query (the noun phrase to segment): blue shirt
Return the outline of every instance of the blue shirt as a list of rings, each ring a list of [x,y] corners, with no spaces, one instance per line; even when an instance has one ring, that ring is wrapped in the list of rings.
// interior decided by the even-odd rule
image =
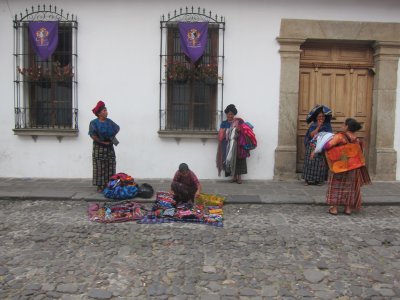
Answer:
[[[95,119],[90,122],[89,129],[89,133],[87,133],[91,136],[97,136],[100,140],[101,141],[109,141],[119,132],[120,128],[119,126],[110,119],[106,118],[102,123],[99,119]]]

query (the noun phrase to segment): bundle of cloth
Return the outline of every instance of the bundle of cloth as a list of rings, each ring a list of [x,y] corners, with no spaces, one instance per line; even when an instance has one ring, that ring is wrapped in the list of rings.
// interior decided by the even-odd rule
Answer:
[[[236,158],[242,159],[250,157],[250,151],[255,149],[257,146],[257,140],[253,130],[253,125],[248,122],[244,122],[244,120],[240,118],[236,118],[234,126],[226,130],[226,141],[227,141],[225,165],[225,172],[229,174],[235,174],[236,166]]]
[[[314,136],[310,143],[310,145],[313,149],[314,153],[321,153],[324,149],[324,147],[326,144],[328,142],[333,138],[334,134],[330,132],[320,132]]]
[[[103,195],[107,198],[120,200],[127,199],[131,199],[136,196],[138,192],[138,188],[135,182],[133,177],[125,173],[118,173],[111,176],[110,180],[107,185],[103,191]]]

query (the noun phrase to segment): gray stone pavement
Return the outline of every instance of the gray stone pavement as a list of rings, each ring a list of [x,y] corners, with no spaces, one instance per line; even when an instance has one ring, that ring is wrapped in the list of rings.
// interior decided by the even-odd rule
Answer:
[[[325,197],[327,185],[317,186],[304,186],[303,181],[244,180],[242,184],[230,183],[226,180],[201,180],[204,193],[220,194],[227,196],[227,204],[247,203],[258,204],[264,203],[267,204],[325,204]],[[102,194],[97,193],[92,185],[90,179],[57,179],[25,178],[0,178],[0,199],[23,200],[44,200],[48,199],[53,200],[71,200],[102,201],[106,200]],[[395,205],[400,204],[400,181],[394,182],[375,182],[371,185],[362,187],[363,204],[386,204]],[[170,181],[163,179],[135,179],[140,184],[145,182],[152,185],[155,191],[162,191],[169,190]],[[134,198],[139,202],[151,202],[155,199],[147,199]]]
[[[224,228],[192,223],[138,224],[134,222],[106,224],[88,222],[86,211],[88,203],[84,201],[64,200],[28,200],[24,201],[2,200],[0,204],[0,299],[61,299],[65,300],[88,299],[254,299],[400,299],[400,206],[366,206],[357,214],[332,216],[326,212],[326,207],[321,205],[277,204],[247,204],[225,205],[224,210]]]
[[[328,214],[324,200],[326,186],[304,186],[301,181],[246,181],[241,185],[218,181],[202,181],[204,192],[227,195],[227,203],[224,207],[224,228],[192,223],[140,224],[133,222],[114,224],[91,223],[87,217],[88,201],[105,201],[102,195],[95,192],[89,179],[29,179],[1,178],[0,183],[0,299],[61,299],[65,300],[86,299],[330,299],[400,299],[400,182],[377,182],[362,188],[364,205],[361,211],[348,216],[341,214],[334,216]],[[156,190],[168,190],[169,180],[137,180],[138,183],[150,182]],[[135,199],[141,203],[154,200]]]

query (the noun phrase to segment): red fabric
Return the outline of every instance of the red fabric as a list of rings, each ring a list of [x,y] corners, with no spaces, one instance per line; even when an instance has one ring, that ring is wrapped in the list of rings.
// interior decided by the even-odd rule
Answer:
[[[105,103],[104,102],[100,100],[100,102],[99,100],[97,104],[92,110],[92,111],[96,116],[101,110],[101,109],[105,107]]]
[[[349,206],[354,209],[358,209],[361,208],[361,186],[368,184],[371,184],[371,180],[369,176],[368,172],[365,166],[349,171],[341,173],[336,174],[332,173],[329,178],[326,199],[327,204],[333,206]]]

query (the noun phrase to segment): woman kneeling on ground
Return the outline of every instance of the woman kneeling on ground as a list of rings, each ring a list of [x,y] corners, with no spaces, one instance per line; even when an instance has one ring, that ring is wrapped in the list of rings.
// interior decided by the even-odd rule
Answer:
[[[171,184],[171,190],[174,194],[174,198],[177,202],[176,206],[183,205],[187,205],[189,209],[193,206],[195,197],[198,197],[201,191],[201,185],[195,173],[191,171],[186,163],[180,163],[179,167],[174,176],[173,180]]]

